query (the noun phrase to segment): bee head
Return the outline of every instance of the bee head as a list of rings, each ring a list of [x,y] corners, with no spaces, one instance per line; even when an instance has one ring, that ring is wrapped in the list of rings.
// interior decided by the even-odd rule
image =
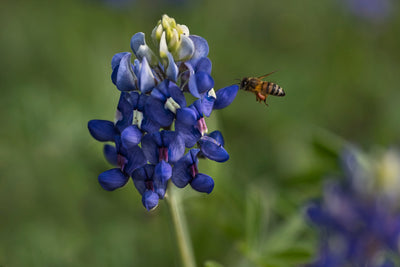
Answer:
[[[246,77],[242,79],[240,83],[240,89],[242,89],[246,90],[246,86],[247,87],[249,83],[249,79],[250,78]]]

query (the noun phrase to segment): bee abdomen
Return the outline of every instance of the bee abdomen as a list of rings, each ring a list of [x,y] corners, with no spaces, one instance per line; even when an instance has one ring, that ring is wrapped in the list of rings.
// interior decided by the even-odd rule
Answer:
[[[285,93],[282,88],[278,85],[274,83],[268,82],[267,87],[267,93],[271,95],[278,96],[284,96],[285,94]]]

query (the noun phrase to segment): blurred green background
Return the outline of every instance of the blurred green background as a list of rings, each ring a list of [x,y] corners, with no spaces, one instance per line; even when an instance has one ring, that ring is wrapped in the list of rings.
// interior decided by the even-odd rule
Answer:
[[[338,172],[336,154],[347,141],[368,149],[378,146],[400,145],[400,101],[400,30],[399,7],[394,4],[388,17],[379,19],[357,17],[339,0],[316,1],[306,0],[265,1],[261,0],[233,1],[136,1],[124,6],[93,0],[45,1],[5,0],[0,11],[1,96],[0,183],[0,266],[179,266],[180,262],[171,220],[165,200],[155,211],[148,212],[142,207],[141,200],[131,181],[123,188],[111,193],[103,190],[97,182],[97,175],[110,167],[103,158],[101,144],[90,137],[86,123],[91,119],[113,120],[119,93],[111,82],[111,58],[115,53],[130,50],[130,37],[141,30],[148,35],[164,13],[189,27],[191,33],[208,39],[216,88],[222,88],[245,76],[258,76],[278,69],[269,79],[281,85],[287,91],[284,98],[268,98],[269,107],[256,103],[254,95],[240,91],[233,104],[224,110],[214,112],[207,122],[211,131],[217,129],[223,132],[230,159],[227,163],[202,162],[199,170],[215,178],[215,189],[208,197],[186,189],[184,202],[196,257],[200,267],[206,260],[214,260],[226,266],[293,266],[311,259],[316,243],[315,233],[303,218],[302,207],[307,200],[320,195],[322,180],[327,174]]]

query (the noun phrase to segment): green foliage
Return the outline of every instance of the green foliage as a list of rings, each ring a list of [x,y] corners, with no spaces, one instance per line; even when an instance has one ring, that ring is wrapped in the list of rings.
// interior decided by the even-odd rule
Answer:
[[[224,266],[214,261],[206,261],[204,265],[204,267],[222,267]]]

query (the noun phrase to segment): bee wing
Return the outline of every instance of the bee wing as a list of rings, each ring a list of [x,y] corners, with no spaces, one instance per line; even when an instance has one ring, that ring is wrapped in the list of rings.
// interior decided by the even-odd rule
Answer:
[[[276,72],[277,71],[272,71],[274,72],[271,72],[262,76],[258,77],[258,79],[263,79],[272,74]]]

